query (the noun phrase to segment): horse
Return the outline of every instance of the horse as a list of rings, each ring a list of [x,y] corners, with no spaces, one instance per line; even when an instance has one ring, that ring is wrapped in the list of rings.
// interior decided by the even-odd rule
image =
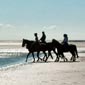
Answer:
[[[37,52],[38,61],[37,59],[38,62],[40,58],[41,61],[42,60],[39,56],[39,54],[40,50],[36,48],[37,49],[34,48],[33,50],[31,45],[36,41],[26,40],[28,39],[23,39],[22,43],[22,47],[26,46],[27,50],[28,48],[29,53],[27,54],[26,61],[27,62],[28,57],[32,52],[32,54],[34,61],[32,62],[35,62],[34,52]],[[45,56],[47,56],[44,50],[43,52]]]
[[[65,62],[65,60],[68,61],[67,58],[66,59],[63,53],[66,52],[70,52],[72,56],[70,60],[74,61],[72,62],[76,61],[76,55],[78,59],[78,56],[79,58],[77,49],[76,45],[71,44],[67,44],[69,45],[65,47],[65,45],[63,45],[56,40],[57,39],[52,39],[52,42],[55,47],[56,48],[57,48],[58,53],[59,57],[61,55],[64,60]],[[57,61],[56,59],[55,61]]]
[[[52,42],[46,43],[41,43],[36,45],[38,46],[34,46],[37,44],[34,45],[34,42],[36,41],[32,41],[25,39],[23,39],[22,43],[22,47],[26,46],[26,48],[27,48],[29,52],[26,58],[26,63],[28,58],[28,57],[30,54],[31,52],[34,60],[33,62],[35,62],[34,53],[35,52],[37,52],[38,61],[37,59],[38,62],[40,58],[40,60],[42,60],[39,56],[40,51],[43,51],[44,55],[43,61],[46,56],[45,63],[50,55],[53,60],[53,57],[51,53],[51,50],[53,50],[53,51],[56,55],[57,57],[57,54],[52,44]],[[48,58],[46,52],[44,51],[48,51]]]

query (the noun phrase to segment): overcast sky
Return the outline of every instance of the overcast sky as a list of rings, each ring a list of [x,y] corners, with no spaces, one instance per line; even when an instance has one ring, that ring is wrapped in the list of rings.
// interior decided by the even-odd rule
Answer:
[[[53,38],[60,40],[64,39],[63,38],[63,34],[66,33],[67,33],[70,41],[72,39],[76,40],[80,40],[84,39],[85,41],[85,0],[0,0],[0,40],[11,40],[9,39],[16,40],[21,40],[22,38],[33,39],[34,39],[34,33],[37,32],[40,39],[42,31],[46,31],[45,32],[47,36],[47,41],[48,39],[51,40]]]

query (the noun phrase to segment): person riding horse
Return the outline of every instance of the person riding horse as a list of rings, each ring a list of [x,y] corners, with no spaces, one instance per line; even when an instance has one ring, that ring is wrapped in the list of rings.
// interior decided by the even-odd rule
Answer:
[[[37,48],[38,45],[40,45],[40,43],[38,39],[38,34],[36,33],[34,33],[35,38],[35,42],[33,44],[32,42],[31,49],[33,48]]]
[[[44,30],[42,33],[42,38],[41,36],[40,40],[42,43],[46,43],[46,36]]]
[[[68,38],[67,34],[65,34],[63,35],[64,39],[62,43],[62,45],[66,48],[68,48]]]

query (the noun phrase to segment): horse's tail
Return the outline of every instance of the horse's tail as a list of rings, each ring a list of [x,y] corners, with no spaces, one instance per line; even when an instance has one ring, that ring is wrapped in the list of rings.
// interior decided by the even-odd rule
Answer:
[[[77,58],[79,58],[77,48],[75,45],[75,52],[77,56]]]

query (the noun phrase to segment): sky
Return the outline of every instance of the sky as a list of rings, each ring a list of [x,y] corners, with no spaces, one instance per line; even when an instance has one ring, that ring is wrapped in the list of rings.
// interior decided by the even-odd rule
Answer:
[[[38,35],[39,39],[42,35],[42,31],[45,31],[47,38],[47,40],[50,40],[54,38],[58,40],[62,40],[63,39],[63,35],[64,33],[68,34],[69,41],[70,40],[85,40],[85,0],[0,0],[0,40],[22,40],[23,38],[28,39],[34,40],[34,33],[38,33]]]

